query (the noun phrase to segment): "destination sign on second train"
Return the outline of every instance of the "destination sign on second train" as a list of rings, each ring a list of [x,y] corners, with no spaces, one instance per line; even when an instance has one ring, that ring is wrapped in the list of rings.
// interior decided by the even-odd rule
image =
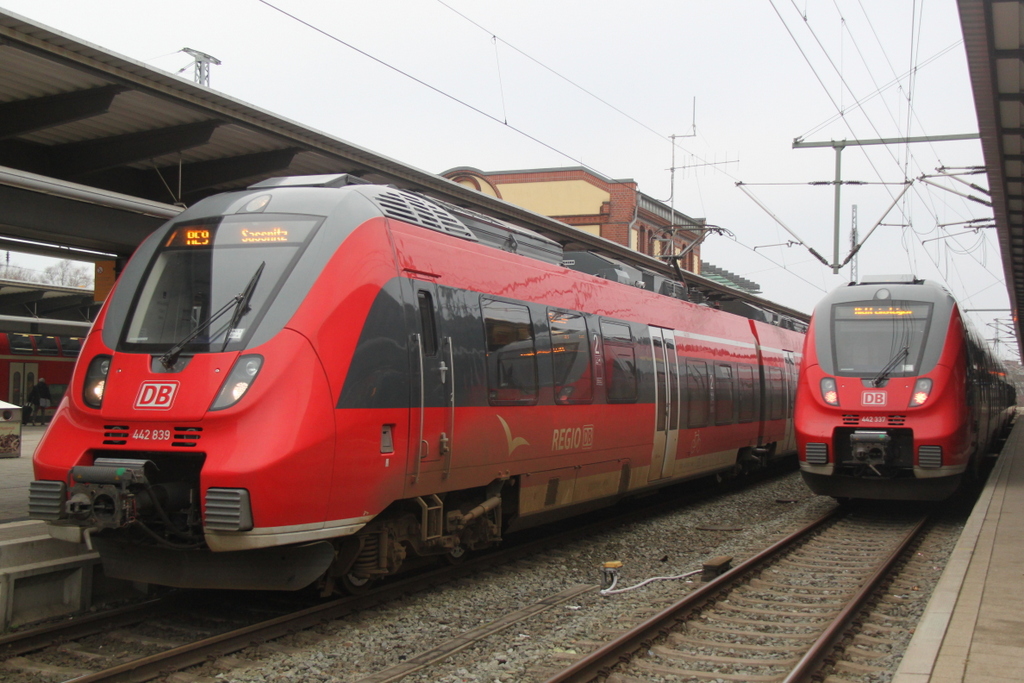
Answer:
[[[853,312],[855,316],[910,316],[914,315],[914,311],[910,309],[891,307],[884,307],[863,306],[854,308]]]
[[[930,305],[922,303],[909,303],[905,304],[872,305],[868,304],[838,304],[834,307],[836,319],[845,320],[862,318],[889,319],[926,319],[930,312]]]

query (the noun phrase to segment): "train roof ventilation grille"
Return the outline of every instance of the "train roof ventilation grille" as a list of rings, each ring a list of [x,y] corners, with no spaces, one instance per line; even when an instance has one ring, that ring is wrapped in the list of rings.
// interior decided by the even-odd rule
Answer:
[[[129,427],[126,425],[104,425],[104,436],[103,445],[126,445],[129,434]]]
[[[181,448],[196,448],[201,437],[202,427],[175,427],[172,439],[171,446]]]
[[[450,234],[473,241],[477,241],[476,235],[445,209],[415,195],[392,191],[384,191],[375,196],[376,203],[387,216],[434,230]]]

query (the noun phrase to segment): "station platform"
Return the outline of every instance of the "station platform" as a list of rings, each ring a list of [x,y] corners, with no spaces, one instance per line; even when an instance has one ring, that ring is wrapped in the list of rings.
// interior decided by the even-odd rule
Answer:
[[[23,426],[21,456],[14,458],[4,457],[0,459],[0,525],[28,519],[28,503],[30,483],[33,479],[32,456],[45,430],[44,426]]]
[[[892,683],[999,683],[1024,680],[1024,581],[1024,415],[1020,415],[995,465],[936,588]]]

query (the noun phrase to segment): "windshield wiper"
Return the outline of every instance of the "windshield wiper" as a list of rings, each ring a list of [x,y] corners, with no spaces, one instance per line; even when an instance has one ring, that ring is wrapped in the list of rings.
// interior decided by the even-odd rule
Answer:
[[[248,303],[252,295],[266,262],[262,262],[244,290],[232,298],[223,306],[205,320],[197,324],[187,335],[174,345],[159,359],[162,365],[168,370],[173,369],[182,350],[199,335],[229,310],[234,309],[234,313],[227,333],[234,327],[248,309]]]
[[[247,285],[244,291],[238,296],[236,304],[221,350],[223,353],[231,339],[231,331],[234,330],[241,319],[250,309],[249,304],[261,275],[266,264],[264,260],[259,266]]]
[[[897,352],[881,371],[872,381],[873,386],[878,387],[885,381],[899,363],[909,355],[909,345],[905,345]]]

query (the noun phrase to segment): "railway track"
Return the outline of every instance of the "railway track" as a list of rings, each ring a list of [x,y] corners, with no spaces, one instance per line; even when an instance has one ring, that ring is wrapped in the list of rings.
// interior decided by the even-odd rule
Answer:
[[[360,596],[347,596],[232,628],[224,628],[232,619],[221,617],[219,628],[202,624],[204,615],[186,627],[180,624],[181,615],[198,596],[194,595],[152,601],[104,614],[0,637],[0,680],[16,671],[29,680],[73,680],[77,683],[139,682],[152,680],[189,667],[226,657],[232,653],[347,616],[428,588],[510,561],[518,556],[540,551],[533,543],[472,560],[458,567],[446,567],[387,584]],[[506,625],[569,599],[596,586],[582,586],[505,620]],[[479,638],[501,629],[492,627],[479,632]],[[449,654],[463,648],[448,646],[443,650]],[[463,643],[472,643],[472,634],[461,639]],[[545,547],[553,541],[546,539],[537,543]],[[429,663],[430,657],[420,657],[417,661]]]
[[[868,649],[858,661],[856,651],[858,643],[883,640],[875,636],[844,634],[849,626],[926,527],[928,517],[911,519],[837,508],[691,593],[671,606],[604,645],[548,679],[547,683],[576,683],[599,680],[621,683],[651,679],[774,682],[793,683],[834,672],[830,680],[846,680],[844,674],[866,674],[880,670],[863,661],[873,655]],[[832,654],[834,648],[844,637],[850,657]]]
[[[551,680],[594,680],[594,674],[622,681],[676,677],[686,681],[686,672],[695,671],[692,680],[788,680],[780,672],[812,649],[810,633],[822,630],[833,612],[855,613],[857,608],[840,606],[832,600],[867,582],[864,577],[883,554],[894,559],[895,538],[912,526],[908,520],[877,519],[856,512],[841,519],[830,516],[815,520],[797,541],[776,543],[771,550],[743,563],[727,577],[691,591],[688,607],[675,608],[667,626],[644,622],[648,630],[637,638],[638,629],[632,629],[634,644],[614,656],[620,664],[592,663],[608,644]],[[404,611],[396,606],[419,592],[466,577],[479,584],[489,584],[490,570],[523,558],[527,565],[545,562],[549,551],[601,528],[595,525],[467,561],[459,567],[442,569],[398,581],[362,596],[344,598],[275,614],[276,606],[262,604],[268,617],[235,628],[223,609],[208,610],[190,635],[161,625],[155,614],[180,612],[191,598],[183,595],[121,611],[119,626],[104,625],[99,616],[75,626],[82,633],[18,634],[0,639],[0,680],[74,680],[78,682],[168,680],[185,682],[214,680],[219,674],[240,680],[257,680],[270,662],[315,657],[340,624],[361,623],[375,629],[372,613],[387,613],[400,620]],[[383,683],[409,676],[423,681],[483,652],[495,652],[541,624],[557,622],[596,602],[608,603],[615,598],[598,598],[596,585],[565,583],[562,590],[534,593],[535,602],[524,601],[449,633],[455,637],[428,639],[375,666],[346,667],[340,680]],[[890,616],[866,622],[855,636],[848,633],[828,657],[828,682],[852,681],[879,669],[878,648],[895,632],[913,629],[914,618],[900,616],[915,597],[916,584],[927,585],[927,579],[905,571],[889,583],[891,596],[876,602],[891,609]],[[546,680],[553,670],[537,660],[522,680]],[[103,634],[102,638],[128,638],[121,647],[80,634]],[[844,536],[845,546],[830,546],[826,538]],[[601,644],[581,642],[574,650],[584,652]],[[824,644],[817,647],[816,662],[830,649]],[[821,583],[826,578],[844,579],[833,586]],[[170,672],[202,665],[167,678]]]
[[[0,636],[0,681],[14,674],[27,680],[75,680],[79,683],[106,681],[146,681],[198,664],[221,659],[241,649],[353,614],[428,588],[533,555],[613,526],[639,522],[652,516],[710,498],[743,484],[737,481],[712,492],[701,486],[688,491],[682,500],[676,495],[665,496],[662,502],[649,498],[642,506],[583,526],[567,526],[566,531],[511,545],[502,550],[472,559],[457,567],[447,567],[389,583],[365,594],[323,602],[318,599],[285,597],[291,594],[270,593],[244,599],[231,599],[232,592],[182,592],[101,613],[82,616]],[[561,597],[551,596],[509,620],[508,624],[598,587],[594,585],[572,590]],[[457,643],[438,649],[458,652]]]

